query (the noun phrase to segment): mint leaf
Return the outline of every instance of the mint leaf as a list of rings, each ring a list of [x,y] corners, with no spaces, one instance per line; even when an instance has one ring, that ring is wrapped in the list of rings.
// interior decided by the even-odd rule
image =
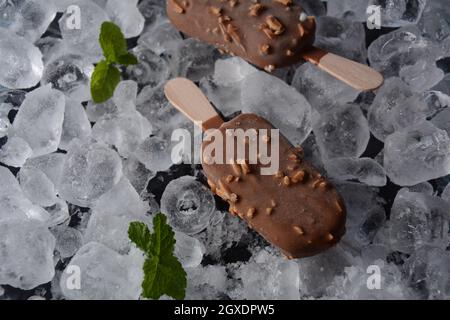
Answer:
[[[118,60],[118,64],[119,63],[126,66],[139,64],[138,63],[138,60],[136,56],[130,53],[126,53],[126,54],[119,56],[117,60]]]
[[[158,213],[153,220],[153,226],[154,232],[151,234],[146,225],[140,222],[132,222],[128,231],[130,239],[142,250],[146,253],[147,257],[143,265],[144,275],[144,279],[142,285],[143,291],[142,295],[146,298],[159,299],[162,295],[166,294],[176,299],[184,299],[186,286],[186,273],[178,260],[174,255],[175,241],[175,235],[171,227],[167,224],[165,215]]]
[[[92,98],[95,103],[101,103],[106,101],[113,96],[114,91],[121,79],[120,71],[112,64],[131,65],[139,63],[137,59],[133,54],[127,52],[127,42],[122,32],[118,26],[111,22],[102,22],[99,40],[105,59],[98,63],[91,78],[91,92]]]
[[[142,284],[143,291],[143,295],[145,298],[158,299],[164,294],[165,294],[181,301],[185,297],[186,279],[186,274],[180,262],[172,255],[168,255],[161,259],[146,259],[144,263],[144,280]]]
[[[106,101],[112,97],[115,89],[119,83],[121,78],[120,71],[115,67],[111,65],[106,61],[102,59],[97,65],[92,75],[91,82],[91,92],[92,98],[95,103],[101,103]]]
[[[112,63],[119,63],[119,57],[127,54],[127,43],[125,38],[121,30],[118,26],[111,22],[103,22],[101,26],[101,30],[99,39],[100,45],[102,49],[107,62]]]
[[[142,222],[131,222],[129,226],[128,233],[128,235],[131,241],[135,243],[137,247],[146,253],[149,252],[149,246],[151,243],[151,234],[146,224]]]

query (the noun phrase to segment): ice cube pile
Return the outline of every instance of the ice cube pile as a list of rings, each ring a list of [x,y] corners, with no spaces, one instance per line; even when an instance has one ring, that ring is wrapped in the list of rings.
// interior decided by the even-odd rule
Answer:
[[[130,221],[142,221],[152,228],[152,216],[162,210],[177,233],[175,253],[188,274],[186,299],[435,299],[450,298],[450,236],[450,8],[447,0],[358,0],[298,1],[318,19],[317,46],[368,64],[384,74],[386,83],[374,93],[360,93],[306,63],[268,74],[235,57],[221,56],[214,48],[181,35],[165,18],[165,0],[120,1],[116,0],[21,0],[0,2],[0,216],[0,299],[140,299],[143,255],[128,239],[127,231]],[[193,125],[168,103],[161,88],[173,76],[184,76],[196,81],[223,116],[229,118],[243,111],[260,114],[275,124],[293,144],[303,144],[306,157],[332,179],[345,200],[348,213],[346,236],[337,246],[317,256],[298,260],[288,260],[239,220],[226,213],[227,206],[209,192],[200,166],[188,161],[195,146]],[[140,63],[123,70],[123,79],[110,101],[96,105],[90,98],[89,84],[94,65],[101,58],[98,38],[101,22],[111,20],[121,27]],[[368,6],[379,8],[382,30],[367,30]],[[176,128],[192,136],[181,144],[170,140]],[[78,29],[73,14],[80,14],[81,25]]]

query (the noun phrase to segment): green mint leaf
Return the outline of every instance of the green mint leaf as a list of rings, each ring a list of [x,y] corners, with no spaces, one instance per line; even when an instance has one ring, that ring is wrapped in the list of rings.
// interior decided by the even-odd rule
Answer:
[[[117,60],[118,60],[118,64],[119,63],[126,66],[139,64],[138,63],[138,60],[136,56],[130,53],[126,53],[126,54],[119,56]]]
[[[131,241],[136,244],[137,247],[146,253],[150,252],[149,251],[149,247],[151,243],[151,234],[146,224],[142,222],[131,222],[129,226],[128,233],[128,235]]]
[[[127,43],[125,38],[121,30],[118,26],[111,22],[104,22],[101,26],[101,30],[99,39],[100,45],[103,51],[104,56],[109,63],[119,63],[118,59],[119,57],[127,54]]]
[[[91,92],[92,98],[95,103],[101,103],[106,101],[113,96],[114,91],[120,81],[121,77],[120,71],[115,67],[110,65],[107,61],[103,60],[98,63],[92,75],[91,82]]]
[[[179,300],[184,299],[186,286],[186,274],[180,262],[172,254],[163,259],[152,259],[148,258],[144,263],[144,280],[142,284],[143,291],[143,295],[145,298],[158,299],[164,294],[165,294]]]
[[[167,223],[167,217],[160,213],[153,218],[153,226],[154,232],[151,234],[146,225],[142,223],[136,222],[131,223],[129,229],[129,237],[137,246],[147,254],[147,259],[145,260],[143,268],[144,272],[144,279],[142,285],[143,291],[142,295],[146,298],[155,299],[159,299],[162,295],[166,294],[176,299],[184,299],[187,281],[185,272],[181,264],[174,255],[175,241],[175,235],[172,229]]]

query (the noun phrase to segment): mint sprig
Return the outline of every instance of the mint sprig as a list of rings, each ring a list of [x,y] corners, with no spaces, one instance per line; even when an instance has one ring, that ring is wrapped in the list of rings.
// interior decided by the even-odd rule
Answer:
[[[120,72],[116,65],[122,65],[126,66],[130,65],[134,65],[138,63],[137,57],[128,52],[126,39],[118,26],[111,22],[104,22],[101,27],[99,40],[105,59],[99,62],[96,66],[91,79],[91,95],[94,102],[99,103],[105,102],[113,96],[115,89],[120,81],[121,77]]]
[[[175,235],[171,227],[167,224],[165,215],[158,213],[153,220],[153,233],[151,233],[146,224],[141,222],[131,222],[128,231],[129,238],[140,249],[146,254],[146,259],[143,266],[144,274],[144,279],[142,283],[142,296],[146,298],[155,299],[159,299],[162,295],[166,294],[176,299],[184,299],[186,286],[187,282],[186,277],[186,273],[178,259],[174,255],[175,241]]]

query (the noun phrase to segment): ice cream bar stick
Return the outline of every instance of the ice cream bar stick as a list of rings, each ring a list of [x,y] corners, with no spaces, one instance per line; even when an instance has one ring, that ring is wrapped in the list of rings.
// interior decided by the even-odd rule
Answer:
[[[175,107],[191,120],[198,125],[205,131],[214,128],[219,128],[224,121],[214,108],[210,103],[207,98],[197,86],[191,81],[185,78],[175,78],[168,81],[165,86],[164,91],[167,98],[171,103]]]
[[[356,89],[362,91],[368,91],[378,89],[383,83],[383,76],[378,72],[370,67],[320,49],[314,47],[303,54],[303,58],[311,63],[312,63],[336,78]]]

